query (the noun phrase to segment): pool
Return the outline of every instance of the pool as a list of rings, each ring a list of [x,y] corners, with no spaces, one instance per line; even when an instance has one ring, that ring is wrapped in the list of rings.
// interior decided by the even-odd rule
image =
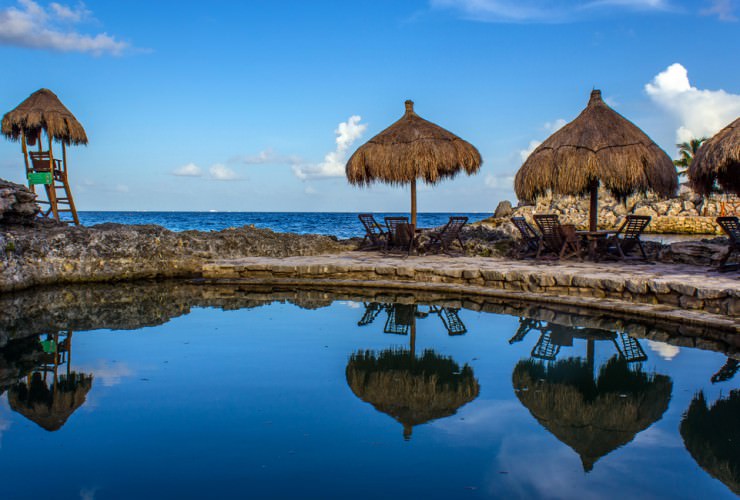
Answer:
[[[737,372],[738,342],[733,335],[684,325],[659,324],[581,310],[433,294],[416,295],[370,290],[302,290],[166,283],[145,283],[54,288],[0,297],[0,471],[0,499],[73,498],[623,498],[733,498],[740,490],[740,393]]]

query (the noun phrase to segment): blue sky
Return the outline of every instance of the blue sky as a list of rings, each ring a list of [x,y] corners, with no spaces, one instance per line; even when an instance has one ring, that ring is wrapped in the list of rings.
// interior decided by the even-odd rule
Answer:
[[[321,211],[408,210],[408,191],[379,185],[364,190],[347,185],[342,173],[343,164],[355,148],[403,115],[403,100],[414,99],[417,113],[470,141],[480,150],[485,162],[479,174],[420,189],[419,211],[492,211],[500,199],[514,200],[511,179],[529,150],[582,110],[592,88],[600,88],[612,106],[647,132],[673,157],[677,139],[713,133],[740,115],[740,0],[524,0],[220,1],[208,2],[112,0],[82,3],[0,0],[0,111],[7,112],[40,87],[51,88],[84,125],[91,144],[69,150],[70,176],[79,210],[272,210]],[[18,182],[24,181],[19,143],[0,141],[0,177]]]

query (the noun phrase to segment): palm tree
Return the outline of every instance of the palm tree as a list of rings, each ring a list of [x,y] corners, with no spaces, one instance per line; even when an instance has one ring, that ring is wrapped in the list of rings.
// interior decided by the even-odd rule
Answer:
[[[680,158],[673,161],[674,165],[678,168],[678,175],[682,177],[686,175],[693,159],[701,145],[709,138],[706,137],[699,138],[694,138],[690,140],[676,145],[679,149]]]

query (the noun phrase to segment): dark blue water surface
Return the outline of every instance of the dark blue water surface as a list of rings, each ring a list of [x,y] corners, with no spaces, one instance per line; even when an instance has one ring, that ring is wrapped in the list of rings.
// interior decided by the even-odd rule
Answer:
[[[1,316],[6,339],[0,353],[2,396],[0,400],[0,499],[291,498],[733,498],[738,486],[738,384],[740,376],[733,376],[732,348],[719,341],[700,342],[707,350],[689,348],[697,338],[675,336],[677,327],[636,326],[633,334],[592,326],[603,317],[549,315],[557,322],[526,316],[534,313],[500,304],[481,313],[481,304],[407,297],[368,298],[318,292],[267,296],[245,289],[218,287],[169,288],[144,284],[138,288],[66,289],[23,296],[12,303],[23,316]],[[725,401],[725,413],[708,411],[707,407]],[[709,381],[725,365],[724,374]]]
[[[87,226],[109,222],[125,224],[154,224],[162,226],[173,231],[196,230],[206,231],[221,230],[231,227],[238,227],[252,224],[260,228],[269,228],[277,232],[309,233],[335,235],[341,238],[365,235],[356,213],[341,212],[98,212],[86,211],[79,213],[80,223]],[[445,224],[451,215],[463,215],[469,217],[470,223],[493,215],[489,213],[418,213],[416,224],[420,227],[435,227]],[[382,224],[384,216],[408,216],[408,213],[374,213],[376,219]]]

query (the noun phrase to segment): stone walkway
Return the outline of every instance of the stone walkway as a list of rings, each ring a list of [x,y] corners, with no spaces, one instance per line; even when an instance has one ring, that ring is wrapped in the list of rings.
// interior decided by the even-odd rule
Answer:
[[[216,261],[204,264],[203,277],[208,280],[232,280],[281,284],[324,283],[334,285],[400,287],[404,289],[438,289],[501,296],[507,295],[549,302],[577,303],[584,306],[606,309],[633,309],[636,314],[649,315],[646,311],[684,310],[693,314],[686,316],[708,315],[740,331],[740,273],[718,273],[707,268],[683,265],[607,262],[601,263],[562,261],[538,262],[530,260],[511,260],[479,257],[413,256],[407,258],[389,257],[367,252],[349,252],[340,254],[305,257],[275,258],[258,257]]]

